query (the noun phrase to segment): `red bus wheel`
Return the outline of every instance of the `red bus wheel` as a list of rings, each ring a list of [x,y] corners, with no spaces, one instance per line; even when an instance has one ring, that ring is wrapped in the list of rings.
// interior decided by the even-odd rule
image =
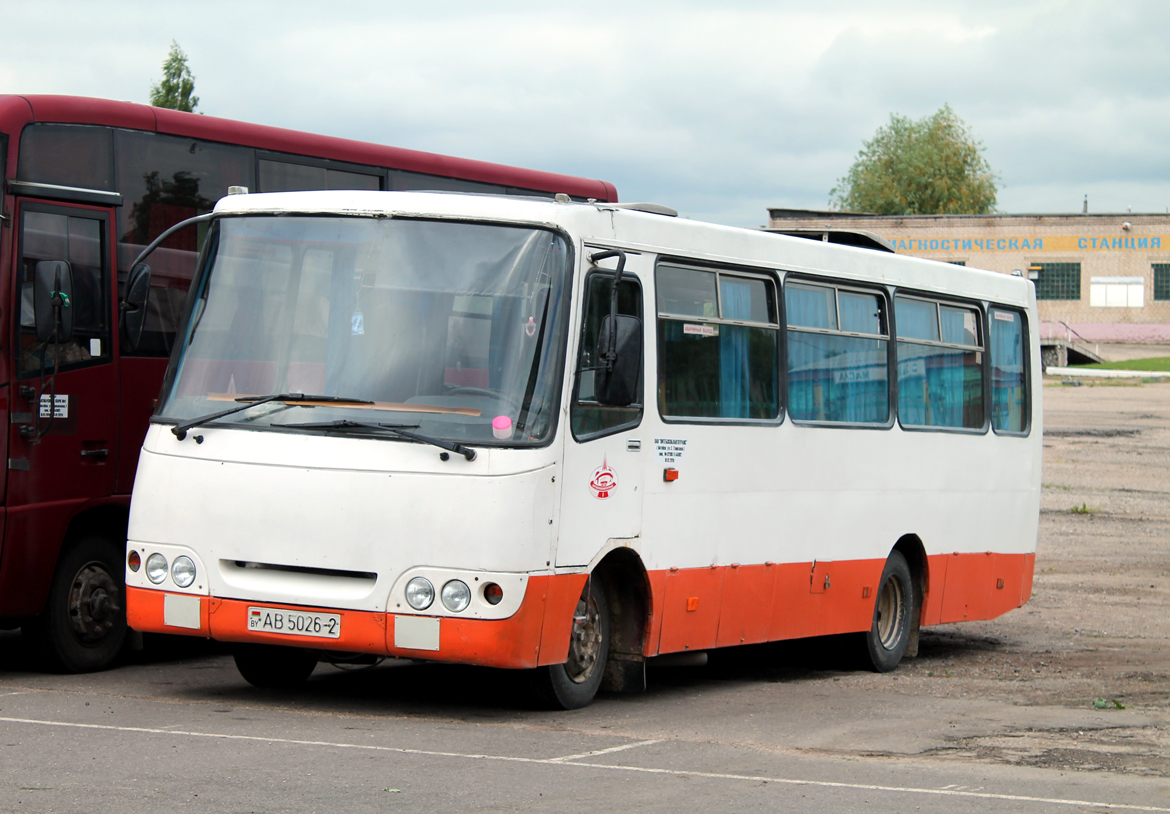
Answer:
[[[67,549],[60,560],[52,582],[45,610],[31,625],[31,633],[36,645],[53,665],[68,672],[80,673],[102,670],[111,666],[125,643],[127,635],[124,577],[122,551],[105,538],[87,537]]]

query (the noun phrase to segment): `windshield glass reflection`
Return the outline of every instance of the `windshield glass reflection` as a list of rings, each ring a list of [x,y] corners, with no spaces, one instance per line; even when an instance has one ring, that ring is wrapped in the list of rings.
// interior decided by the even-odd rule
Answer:
[[[275,427],[348,418],[361,421],[409,421],[431,436],[487,444],[540,444],[553,434],[567,314],[562,295],[568,276],[568,250],[562,237],[546,230],[481,224],[415,220],[323,217],[247,217],[222,219],[212,237],[208,270],[199,282],[187,336],[169,377],[160,417],[184,422],[224,410],[242,397],[294,392],[366,401],[370,404],[313,401],[263,404],[218,420],[250,427]]]

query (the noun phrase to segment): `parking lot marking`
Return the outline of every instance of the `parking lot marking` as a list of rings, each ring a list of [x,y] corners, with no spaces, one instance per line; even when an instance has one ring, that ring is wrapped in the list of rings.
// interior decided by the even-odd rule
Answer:
[[[623,751],[644,746],[660,743],[661,739],[641,741],[590,752],[567,756],[549,759],[548,762],[553,763],[559,763]]]
[[[384,752],[400,754],[461,759],[589,768],[606,771],[615,771],[700,778],[772,783],[776,784],[892,793],[958,797],[1130,811],[1153,812],[1157,814],[1170,814],[1170,808],[1163,807],[990,793],[950,789],[886,786],[867,784],[810,780],[687,770],[576,762],[565,762],[566,758],[534,758],[425,750],[362,744],[218,733],[79,723],[9,717],[0,717],[1,723],[200,738]]]

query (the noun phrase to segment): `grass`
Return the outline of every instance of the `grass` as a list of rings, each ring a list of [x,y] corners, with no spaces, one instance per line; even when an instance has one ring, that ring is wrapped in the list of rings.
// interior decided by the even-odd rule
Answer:
[[[1073,506],[1070,510],[1073,514],[1088,515],[1097,513],[1101,510],[1094,507],[1089,507],[1087,503],[1083,503],[1079,506]]]
[[[1079,369],[1106,369],[1148,371],[1170,371],[1170,357],[1156,357],[1152,358],[1138,359],[1125,361],[1097,363],[1075,366]]]

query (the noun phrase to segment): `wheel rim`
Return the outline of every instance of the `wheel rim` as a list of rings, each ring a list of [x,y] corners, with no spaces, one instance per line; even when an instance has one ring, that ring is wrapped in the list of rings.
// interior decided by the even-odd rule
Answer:
[[[120,590],[116,581],[101,563],[95,561],[85,564],[75,576],[70,589],[68,604],[70,630],[77,640],[86,644],[98,643],[112,632],[117,624],[121,614]]]
[[[883,648],[893,650],[898,644],[905,622],[905,590],[901,581],[895,577],[891,577],[883,584],[877,605],[877,623],[878,638]]]
[[[568,678],[575,683],[583,683],[589,680],[597,664],[601,654],[602,636],[600,614],[595,598],[587,588],[577,605],[570,642],[569,657],[565,667]]]

